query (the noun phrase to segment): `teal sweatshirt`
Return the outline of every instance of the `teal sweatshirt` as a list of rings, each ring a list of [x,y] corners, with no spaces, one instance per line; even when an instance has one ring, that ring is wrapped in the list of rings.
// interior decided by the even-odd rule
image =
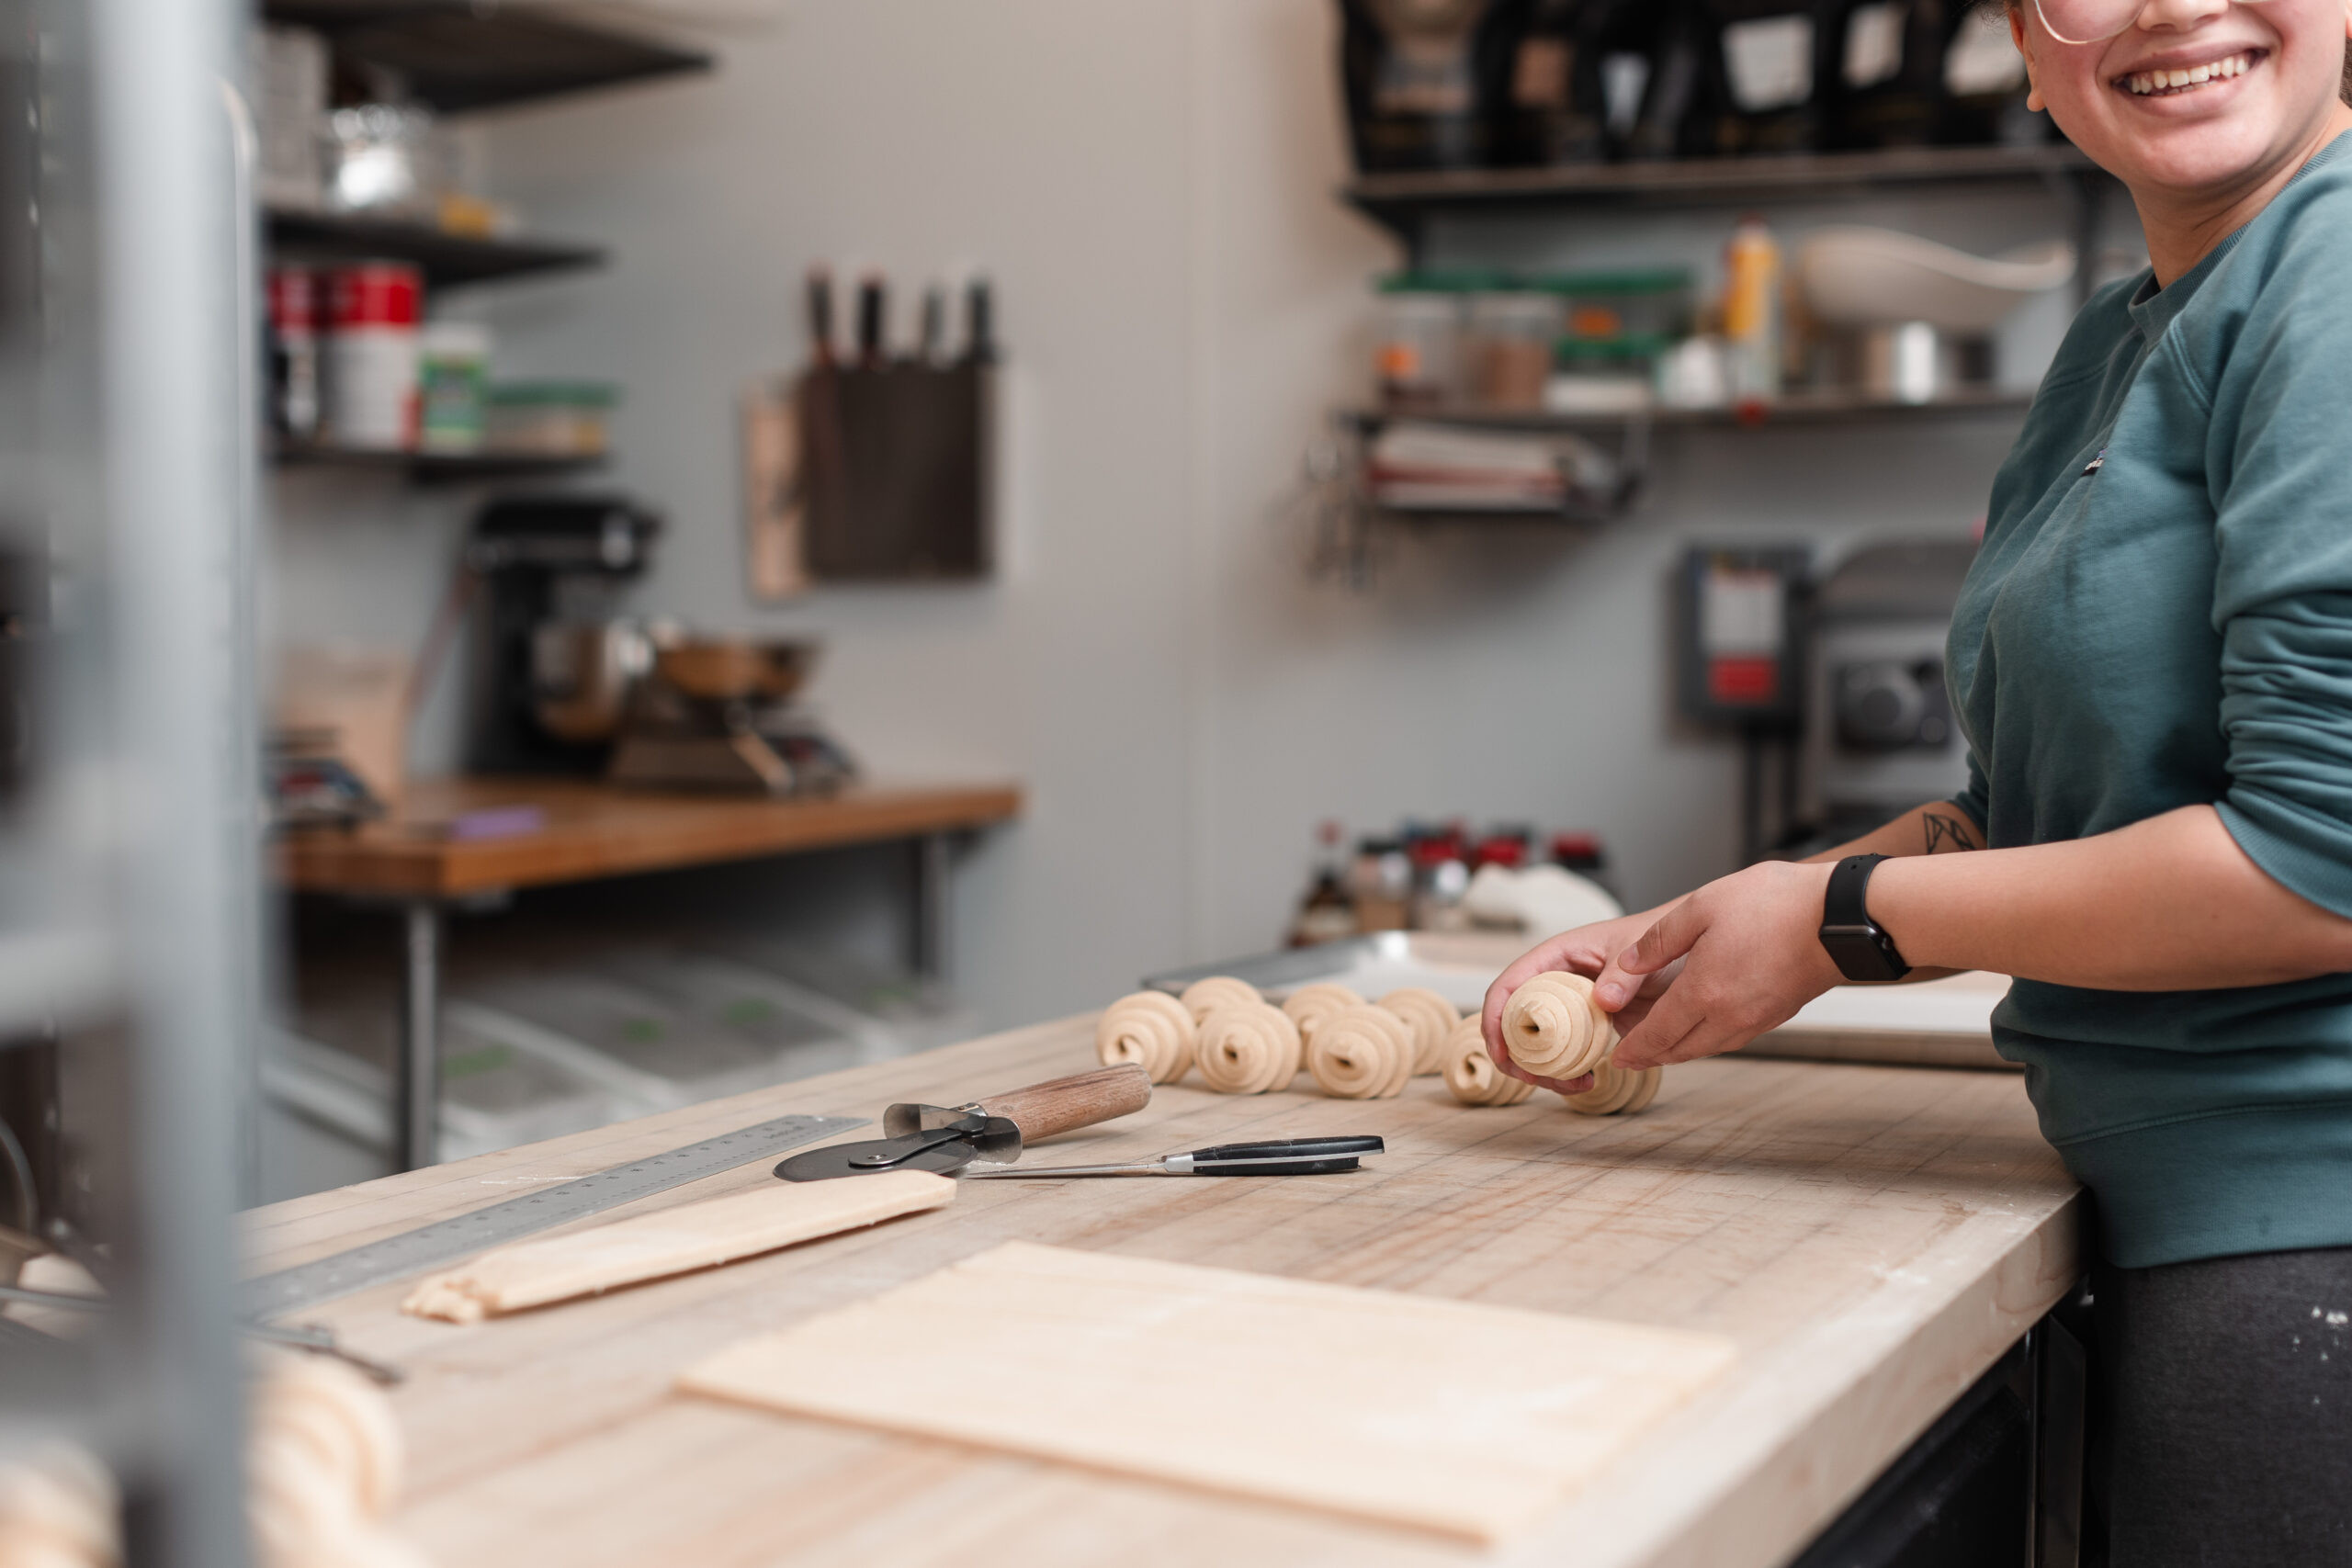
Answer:
[[[2211,804],[2245,853],[2280,884],[2329,910],[2352,917],[2352,134],[2315,156],[2266,209],[2168,288],[2145,273],[2099,292],[2075,318],[1995,485],[1984,547],[1964,585],[1950,638],[1949,680],[1971,751],[1971,787],[1959,800],[1996,848],[2085,838],[2190,804]],[[1994,1016],[1997,1047],[2023,1066],[2044,1134],[2096,1198],[2108,1258],[2129,1268],[2233,1254],[2352,1244],[2352,974],[2242,988],[2126,994],[2018,980]]]

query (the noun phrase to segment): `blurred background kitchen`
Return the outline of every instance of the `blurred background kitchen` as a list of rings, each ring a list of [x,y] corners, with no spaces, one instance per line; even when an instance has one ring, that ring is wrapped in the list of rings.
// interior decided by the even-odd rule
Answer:
[[[224,874],[248,889],[259,1047],[237,1058],[245,1202],[273,1200],[1074,1011],[1170,967],[1396,927],[1549,931],[1836,836],[1960,784],[1962,758],[1941,689],[1941,637],[1996,467],[2076,302],[2144,260],[2127,204],[2034,114],[2002,18],[1940,0],[266,0],[243,37],[225,31],[221,163],[189,188],[181,232],[219,225],[221,297],[251,289],[190,373],[227,393],[218,600],[252,628],[205,701],[251,716],[249,796],[264,852]],[[103,352],[70,331],[77,273],[108,242],[99,130],[35,116],[12,168],[39,167],[14,319],[51,345],[9,362],[25,398],[142,372],[136,332]],[[50,680],[69,528],[20,503],[1,624],[23,777],[62,777],[75,687]],[[55,1117],[61,1011],[27,1002],[0,1106],[39,1213],[95,1181]],[[14,91],[105,121],[106,62],[140,51],[38,0],[11,0]],[[99,318],[167,254],[121,247],[86,291]]]

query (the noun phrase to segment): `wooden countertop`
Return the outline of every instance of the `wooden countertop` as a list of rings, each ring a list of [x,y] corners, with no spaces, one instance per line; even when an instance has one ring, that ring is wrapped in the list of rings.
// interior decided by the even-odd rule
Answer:
[[[274,847],[278,878],[293,889],[401,897],[441,897],[745,859],[985,826],[1016,817],[1023,805],[1019,786],[998,783],[926,787],[858,786],[829,798],[783,799],[718,794],[659,794],[594,782],[537,778],[458,778],[413,782],[393,816],[349,833],[307,832],[283,839]],[[509,837],[461,840],[449,836],[447,824],[462,814],[505,807],[535,807],[545,814],[544,827]]]
[[[779,1563],[967,1568],[977,1554],[1046,1568],[1113,1562],[1430,1565],[1496,1561],[1595,1565],[1772,1565],[1798,1550],[2060,1296],[2076,1267],[2078,1201],[2012,1075],[1728,1058],[1674,1067],[1652,1111],[1625,1120],[1576,1118],[1547,1095],[1510,1110],[1460,1108],[1432,1077],[1387,1102],[1339,1101],[1295,1092],[1243,1100],[1167,1087],[1136,1117],[1046,1144],[1057,1163],[1138,1156],[1246,1137],[1377,1131],[1391,1148],[1361,1176],[1263,1180],[1144,1179],[973,1183],[947,1209],[728,1267],[468,1328],[397,1315],[403,1282],[300,1314],[412,1373],[393,1396],[412,1448],[410,1494],[397,1522],[443,1567]],[[956,1447],[758,1413],[671,1393],[676,1371],[738,1338],[854,1300],[1012,1238],[1727,1334],[1741,1348],[1738,1366],[1500,1558],[1432,1538]],[[871,1115],[897,1099],[947,1103],[1092,1066],[1091,1019],[1075,1019],[276,1205],[249,1216],[255,1269],[277,1268],[787,1111]],[[645,1201],[657,1208],[770,1180],[764,1162]]]

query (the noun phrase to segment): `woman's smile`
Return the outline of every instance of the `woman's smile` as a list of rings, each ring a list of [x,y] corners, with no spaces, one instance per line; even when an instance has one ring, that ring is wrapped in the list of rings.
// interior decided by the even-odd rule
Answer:
[[[2215,46],[2209,46],[2184,62],[2180,51],[2170,51],[2167,55],[2134,63],[2129,71],[2111,77],[2111,85],[2133,97],[2172,99],[2193,96],[2214,96],[2210,89],[2231,84],[2253,71],[2269,55],[2267,48],[2246,47],[2216,55]]]

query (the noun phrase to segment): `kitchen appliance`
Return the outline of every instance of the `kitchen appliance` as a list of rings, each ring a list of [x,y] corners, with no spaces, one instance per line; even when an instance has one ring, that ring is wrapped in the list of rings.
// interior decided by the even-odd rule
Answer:
[[[1800,819],[1817,826],[1816,841],[1826,845],[1853,837],[1923,802],[1959,794],[1967,784],[1965,749],[1946,693],[1944,658],[1951,615],[1976,546],[1965,540],[1883,542],[1859,547],[1821,581],[1815,593],[1798,807]]]
[[[905,1168],[951,1174],[976,1158],[1009,1163],[1018,1157],[1025,1143],[1092,1125],[1141,1110],[1149,1102],[1152,1086],[1148,1072],[1138,1065],[1127,1062],[1034,1085],[954,1108],[910,1103],[891,1104],[882,1114],[886,1138],[830,1145],[788,1157],[774,1168],[776,1178],[796,1181],[831,1179]]]
[[[715,638],[677,638],[655,643],[650,672],[636,683],[629,695],[611,760],[610,777],[616,783],[650,787],[737,790],[776,795],[828,795],[855,776],[855,764],[808,710],[790,702],[815,661],[819,646],[812,642]]]
[[[603,771],[612,750],[610,721],[622,687],[651,661],[644,633],[611,620],[609,600],[617,589],[642,575],[663,525],[659,516],[620,495],[559,493],[494,499],[477,517],[466,552],[466,568],[480,582],[474,713],[468,766],[477,773],[592,774]]]

